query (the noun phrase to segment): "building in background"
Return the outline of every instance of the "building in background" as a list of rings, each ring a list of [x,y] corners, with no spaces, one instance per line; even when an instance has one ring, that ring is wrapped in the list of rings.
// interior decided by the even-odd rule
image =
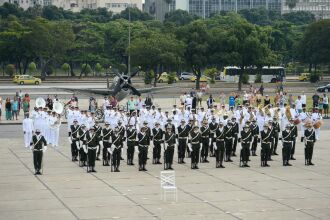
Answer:
[[[174,4],[173,6],[173,2],[171,5],[171,1],[163,0],[145,0],[143,11],[148,13],[148,14],[152,16],[157,20],[163,21],[165,17],[165,14],[169,12],[171,8],[171,10],[176,10]]]
[[[330,17],[330,0],[298,0],[298,1],[294,7],[290,8],[289,7],[285,2],[286,2],[286,0],[282,0],[284,1],[282,5],[282,13],[296,12],[299,11],[307,11],[312,13],[315,15],[316,19],[329,19]]]
[[[25,10],[36,5],[44,6],[48,6],[53,5],[59,8],[63,8],[65,10],[69,10],[77,12],[85,8],[94,9],[102,7],[106,8],[111,11],[115,14],[119,13],[124,10],[128,7],[131,2],[132,7],[136,7],[142,11],[142,0],[0,0],[0,6],[6,2],[13,3],[17,4]]]

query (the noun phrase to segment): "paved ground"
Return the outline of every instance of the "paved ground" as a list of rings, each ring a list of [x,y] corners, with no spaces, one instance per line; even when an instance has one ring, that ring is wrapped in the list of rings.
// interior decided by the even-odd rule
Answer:
[[[0,158],[2,166],[0,168],[0,220],[18,219],[32,220],[49,219],[135,219],[139,220],[162,219],[254,219],[329,219],[330,213],[330,166],[329,130],[322,131],[322,140],[316,144],[314,160],[315,166],[304,167],[302,143],[298,143],[296,155],[297,160],[292,162],[292,167],[281,167],[280,156],[275,157],[269,168],[261,168],[259,163],[260,157],[252,157],[251,168],[238,168],[238,158],[234,158],[234,163],[225,163],[226,169],[216,169],[214,158],[207,164],[200,164],[200,170],[191,170],[189,164],[185,165],[174,164],[176,175],[176,182],[179,190],[177,203],[160,201],[160,183],[159,176],[163,166],[147,164],[148,172],[138,172],[137,167],[127,166],[126,161],[122,162],[120,173],[111,173],[109,167],[104,167],[98,162],[96,168],[98,172],[94,174],[87,174],[85,169],[81,168],[75,163],[71,162],[69,149],[65,129],[61,129],[61,146],[57,151],[51,148],[46,152],[44,160],[44,176],[33,176],[32,152],[23,148],[21,126],[15,125],[0,126]]]

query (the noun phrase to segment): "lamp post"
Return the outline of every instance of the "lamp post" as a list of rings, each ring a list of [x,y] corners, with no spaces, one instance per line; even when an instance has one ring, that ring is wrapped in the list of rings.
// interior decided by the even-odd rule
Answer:
[[[132,74],[131,73],[131,59],[130,55],[132,54],[130,54],[131,38],[131,10],[130,12],[131,4],[132,4],[131,1],[132,0],[130,0],[128,8],[128,16],[129,20],[128,33],[128,75]]]

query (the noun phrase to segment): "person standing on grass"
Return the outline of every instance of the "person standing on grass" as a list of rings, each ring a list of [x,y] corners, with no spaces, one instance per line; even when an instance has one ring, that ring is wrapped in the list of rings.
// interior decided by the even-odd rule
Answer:
[[[303,90],[302,92],[301,99],[302,103],[302,107],[305,108],[307,103],[307,99],[305,94]]]
[[[315,93],[312,97],[313,103],[313,108],[315,107],[319,107],[318,106],[319,102],[318,104],[320,98],[318,94],[317,93],[316,91]]]
[[[299,95],[297,100],[295,102],[296,111],[299,113],[301,113],[303,109],[303,103],[300,95]]]
[[[324,102],[323,104],[323,100],[322,96],[319,100],[318,105],[319,113],[322,117],[323,111],[323,106]]]
[[[17,121],[18,119],[18,113],[19,103],[17,99],[17,95],[16,97],[15,95],[14,100],[12,103],[12,108],[11,106],[12,110],[12,120],[15,120],[15,117]]]
[[[12,113],[11,115],[12,111],[12,105],[10,99],[11,98],[6,98],[5,106],[6,116],[6,120],[12,120]]]

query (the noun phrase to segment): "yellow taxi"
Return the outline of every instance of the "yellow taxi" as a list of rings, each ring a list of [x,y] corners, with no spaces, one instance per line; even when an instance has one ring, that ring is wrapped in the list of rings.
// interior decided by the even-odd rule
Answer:
[[[164,73],[162,73],[158,80],[159,83],[167,83],[168,81],[168,75],[165,71]],[[174,82],[180,81],[178,80],[180,79],[176,76],[175,75]]]
[[[210,78],[206,76],[202,75],[200,79],[200,82],[207,82],[212,78]],[[195,82],[197,77],[195,76],[194,75],[191,79],[192,82]]]
[[[13,80],[14,83],[17,83],[18,79],[21,75],[14,75]]]
[[[41,79],[28,75],[21,75],[17,78],[16,83],[21,85],[28,84],[33,84],[37,85],[41,84]]]
[[[301,73],[298,79],[300,80],[298,81],[307,81],[309,79],[310,75],[310,73]]]

